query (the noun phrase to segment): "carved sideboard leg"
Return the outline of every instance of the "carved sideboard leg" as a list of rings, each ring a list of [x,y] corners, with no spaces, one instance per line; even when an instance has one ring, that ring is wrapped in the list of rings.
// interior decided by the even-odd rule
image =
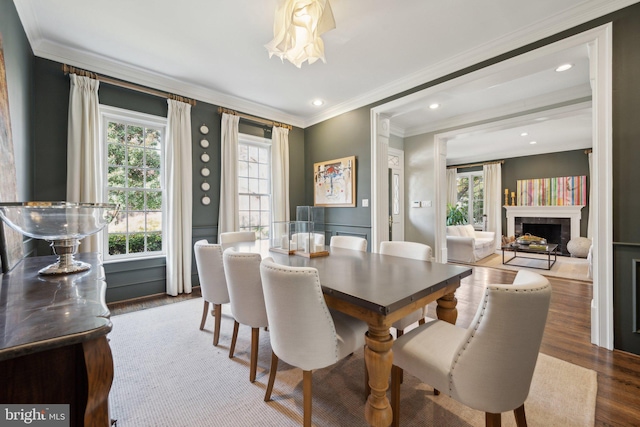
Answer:
[[[87,391],[87,405],[85,410],[84,421],[84,426],[100,426],[109,427],[111,423],[109,415],[108,404],[108,397],[113,379],[114,371],[112,355],[106,336],[103,336],[96,339],[84,342],[83,347],[84,357],[87,373],[88,390]]]

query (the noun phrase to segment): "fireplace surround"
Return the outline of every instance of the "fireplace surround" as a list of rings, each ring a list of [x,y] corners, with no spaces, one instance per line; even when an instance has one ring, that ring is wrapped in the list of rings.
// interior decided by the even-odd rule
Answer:
[[[558,243],[558,254],[569,255],[565,245],[573,238],[580,237],[580,230],[581,212],[583,205],[576,206],[504,206],[507,212],[507,236],[519,236],[523,234],[528,233],[546,238],[551,243]],[[551,240],[560,238],[558,242]]]

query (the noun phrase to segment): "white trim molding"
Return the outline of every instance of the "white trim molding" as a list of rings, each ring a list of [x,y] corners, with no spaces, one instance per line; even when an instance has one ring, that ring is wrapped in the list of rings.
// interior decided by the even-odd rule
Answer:
[[[519,217],[532,218],[569,218],[571,221],[571,239],[575,238],[580,236],[581,211],[584,205],[577,205],[573,206],[502,206],[506,209],[507,227],[507,236],[515,236],[515,218]]]

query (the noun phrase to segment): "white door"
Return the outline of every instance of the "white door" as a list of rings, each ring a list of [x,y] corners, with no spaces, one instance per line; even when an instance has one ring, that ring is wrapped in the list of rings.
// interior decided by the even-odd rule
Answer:
[[[389,148],[388,151],[389,175],[389,219],[390,231],[389,240],[394,241],[404,241],[404,152],[400,150]]]

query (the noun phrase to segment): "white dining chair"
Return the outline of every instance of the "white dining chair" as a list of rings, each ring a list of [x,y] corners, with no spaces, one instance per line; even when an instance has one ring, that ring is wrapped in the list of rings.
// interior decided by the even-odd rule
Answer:
[[[430,246],[416,242],[398,241],[384,241],[380,243],[379,253],[383,255],[387,255],[423,261],[430,261],[432,256],[432,250]],[[402,335],[407,327],[417,322],[421,324],[425,323],[426,307],[417,310],[397,321],[392,325],[397,331],[397,337]]]
[[[367,247],[367,241],[366,239],[354,236],[341,236],[337,235],[331,237],[330,244],[331,247],[337,247],[347,249],[358,250],[366,253]]]
[[[303,410],[304,426],[311,426],[312,400],[312,370],[319,369],[332,365],[359,349],[363,348],[368,327],[366,323],[345,314],[328,309],[322,291],[317,269],[308,267],[290,267],[277,264],[270,258],[265,258],[260,267],[272,348],[272,358],[269,379],[265,395],[265,402],[270,400],[276,375],[278,360],[281,359],[287,363],[303,370]]]
[[[464,329],[440,320],[434,320],[404,334],[393,343],[392,395],[393,426],[398,426],[400,419],[400,374],[405,371],[433,387],[436,395],[440,391],[469,407],[485,412],[486,426],[500,426],[502,412],[514,411],[518,427],[526,426],[524,403],[527,398],[543,335],[551,297],[551,287],[547,279],[535,272],[519,271],[512,285],[487,285],[474,319],[468,328]]]
[[[230,304],[234,319],[234,327],[229,354],[229,358],[233,358],[240,324],[250,326],[252,331],[251,338],[250,373],[250,381],[254,382],[256,377],[260,328],[267,327],[268,323],[260,274],[261,255],[256,253],[237,253],[232,247],[224,251],[223,256],[224,266],[230,300]]]
[[[225,244],[239,242],[251,242],[256,240],[256,235],[254,231],[239,231],[235,232],[226,232],[220,233],[219,238],[219,244]]]
[[[197,271],[199,279],[204,306],[200,327],[203,331],[206,322],[209,304],[213,304],[212,314],[214,318],[213,346],[217,346],[219,339],[222,310],[222,305],[230,302],[224,270],[222,246],[218,244],[211,244],[204,240],[195,242],[194,249]]]

